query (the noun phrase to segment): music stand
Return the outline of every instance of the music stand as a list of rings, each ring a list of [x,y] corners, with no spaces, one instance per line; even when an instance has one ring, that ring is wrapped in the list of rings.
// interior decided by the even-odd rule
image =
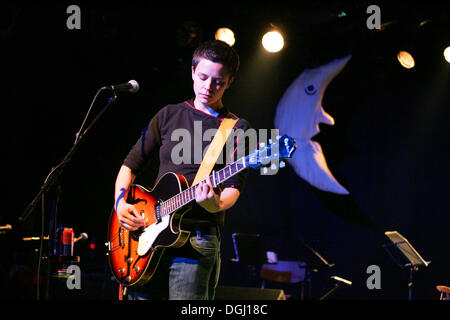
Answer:
[[[408,285],[409,291],[409,299],[407,300],[412,300],[413,271],[417,271],[419,267],[423,266],[427,267],[432,261],[425,261],[420,255],[412,246],[406,238],[396,231],[386,231],[385,234],[391,241],[391,243],[382,246],[391,257],[398,266],[402,269],[409,268],[409,281]]]

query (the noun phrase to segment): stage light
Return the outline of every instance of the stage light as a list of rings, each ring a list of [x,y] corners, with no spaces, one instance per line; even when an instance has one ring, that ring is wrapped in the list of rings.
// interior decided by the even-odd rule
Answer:
[[[262,39],[262,44],[265,49],[266,50],[273,53],[278,52],[284,47],[284,41],[283,37],[280,32],[276,31],[270,31],[265,34]]]
[[[401,51],[397,54],[397,58],[399,62],[404,68],[409,69],[413,68],[415,66],[415,62],[413,57],[409,52],[405,51]]]
[[[228,45],[233,46],[235,42],[235,37],[233,32],[231,29],[227,28],[223,27],[225,28],[218,28],[215,34],[215,38],[216,40],[220,40],[226,42]]]
[[[443,53],[445,59],[449,64],[450,62],[450,46],[446,47],[446,48]]]

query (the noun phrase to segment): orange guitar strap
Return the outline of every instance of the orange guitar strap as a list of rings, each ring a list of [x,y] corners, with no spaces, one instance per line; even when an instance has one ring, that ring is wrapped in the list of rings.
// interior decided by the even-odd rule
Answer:
[[[208,175],[210,174],[231,132],[238,119],[233,113],[228,113],[234,118],[224,118],[221,123],[210,145],[209,146],[200,166],[192,185],[196,184],[202,180]]]

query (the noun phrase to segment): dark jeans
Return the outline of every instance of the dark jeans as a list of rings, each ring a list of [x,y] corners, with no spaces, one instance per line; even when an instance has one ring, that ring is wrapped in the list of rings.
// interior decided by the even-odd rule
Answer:
[[[155,274],[143,287],[128,287],[127,298],[130,300],[140,300],[144,299],[153,300],[210,300],[214,299],[215,289],[218,282],[220,270],[220,240],[218,236],[203,234],[194,232],[184,246],[180,248],[169,248],[165,249]]]

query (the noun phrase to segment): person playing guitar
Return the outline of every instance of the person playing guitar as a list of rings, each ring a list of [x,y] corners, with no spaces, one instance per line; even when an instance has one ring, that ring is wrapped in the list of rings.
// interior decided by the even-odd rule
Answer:
[[[209,40],[200,45],[193,54],[191,70],[195,97],[180,103],[168,105],[159,110],[142,132],[142,134],[125,159],[117,175],[115,186],[115,213],[120,224],[119,243],[123,240],[123,232],[138,233],[146,227],[146,218],[138,208],[137,202],[129,201],[131,188],[137,176],[141,174],[149,160],[156,154],[159,160],[159,169],[156,181],[165,180],[168,175],[177,177],[174,181],[179,184],[191,185],[198,170],[202,159],[196,159],[198,148],[201,143],[201,155],[210,142],[203,139],[203,133],[209,129],[217,129],[224,118],[234,117],[223,104],[222,97],[233,81],[239,68],[239,57],[235,50],[226,43],[216,40]],[[199,183],[193,194],[194,200],[189,211],[184,215],[180,225],[182,230],[189,231],[182,245],[164,248],[164,252],[158,260],[158,271],[141,287],[128,288],[127,299],[173,299],[184,300],[213,299],[219,276],[220,266],[220,227],[224,225],[225,211],[233,206],[239,198],[245,183],[247,170],[242,170],[214,188],[209,176]],[[244,119],[238,119],[233,129],[241,129],[245,132],[251,125]],[[181,141],[177,133],[189,132],[191,138]],[[189,141],[189,148],[179,149],[181,142]],[[228,164],[215,164],[214,170],[219,170]],[[170,223],[170,228],[176,228]]]

